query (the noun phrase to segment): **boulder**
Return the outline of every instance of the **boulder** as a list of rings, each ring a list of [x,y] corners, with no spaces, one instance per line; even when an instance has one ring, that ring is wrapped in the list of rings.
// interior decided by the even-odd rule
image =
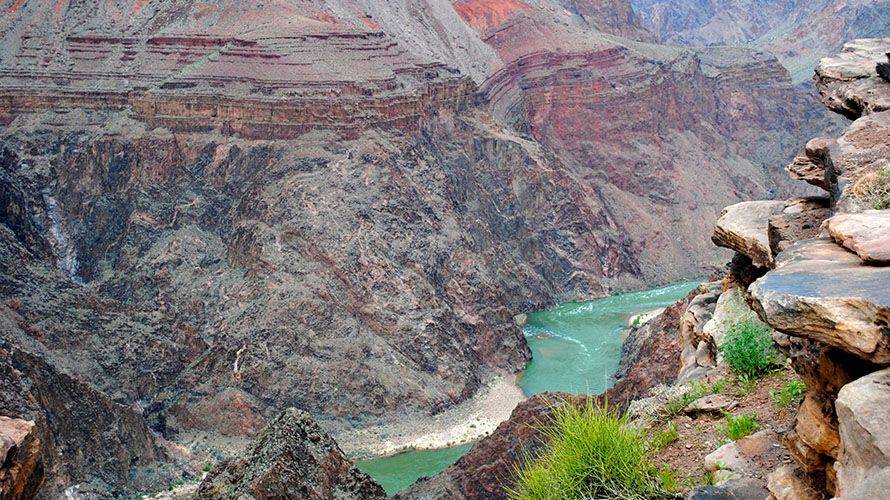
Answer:
[[[890,263],[890,210],[871,210],[861,213],[845,213],[839,214],[825,221],[824,226],[830,235],[837,243],[854,252],[864,261],[870,263]]]
[[[831,139],[821,137],[813,139],[807,143],[804,155],[796,157],[786,168],[791,178],[801,180],[830,192],[832,191],[829,175],[831,158],[830,154],[831,146],[834,141]]]
[[[782,448],[780,444],[778,435],[774,432],[769,430],[763,430],[736,441],[725,444],[704,458],[706,469],[710,471],[729,470],[742,475],[756,471],[760,463],[770,460],[776,460],[782,453]]]
[[[789,466],[782,466],[772,473],[767,478],[767,487],[771,495],[770,499],[779,500],[813,500],[820,499],[823,497],[812,488]]]
[[[782,213],[786,206],[785,201],[750,201],[736,204],[728,207],[723,210],[716,224],[712,240],[717,246],[729,248],[750,257],[755,265],[762,267],[772,267],[773,258],[770,249],[768,235],[768,223],[771,216]]]
[[[366,474],[354,466],[331,437],[323,431],[307,413],[291,408],[284,412],[267,426],[252,445],[242,456],[226,460],[207,475],[198,490],[197,498],[241,499],[246,498],[359,499],[386,498],[384,490]]]
[[[747,478],[733,477],[716,485],[702,486],[693,489],[686,498],[690,500],[763,500],[769,496],[769,492],[764,486],[762,482],[751,478]]]
[[[843,387],[838,396],[836,404],[841,443],[837,469],[838,497],[843,498],[886,498],[890,484],[890,368],[886,368],[859,379]]]
[[[698,295],[693,298],[680,319],[680,345],[681,349],[680,368],[676,383],[683,384],[707,377],[708,369],[714,366],[710,351],[709,343],[703,340],[703,327],[711,318],[722,291],[720,282],[712,282],[702,286]]]
[[[748,291],[752,306],[771,327],[789,335],[812,339],[841,349],[871,362],[885,364],[890,362],[890,331],[887,326],[890,319],[890,267],[866,266],[856,255],[846,251],[829,239],[813,239],[796,243],[780,254],[775,269],[752,284]]]
[[[0,499],[9,500],[30,499],[35,497],[44,479],[44,467],[41,450],[41,444],[36,432],[35,422],[0,416]]]
[[[816,396],[811,392],[806,395],[797,413],[795,430],[802,441],[817,452],[832,458],[836,458],[838,453],[839,437],[837,426],[833,423],[834,418],[832,414],[825,411],[818,401]]]

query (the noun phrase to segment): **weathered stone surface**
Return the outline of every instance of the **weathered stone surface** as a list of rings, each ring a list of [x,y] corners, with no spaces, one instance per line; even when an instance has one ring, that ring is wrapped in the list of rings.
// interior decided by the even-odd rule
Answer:
[[[387,498],[383,489],[366,474],[355,467],[343,453],[335,441],[319,427],[312,417],[304,412],[291,408],[269,423],[251,447],[238,457],[227,460],[217,466],[205,477],[197,493],[197,498],[229,499],[254,498],[258,499],[275,498],[298,498],[318,500],[329,499],[362,499]]]
[[[712,240],[716,245],[732,249],[751,258],[754,264],[763,267],[771,267],[773,259],[769,244],[768,233],[769,217],[782,213],[786,206],[784,201],[749,201],[730,206],[724,209],[716,224]]]
[[[0,416],[0,498],[11,500],[28,500],[35,497],[44,479],[44,468],[41,443],[37,435],[34,422]]]
[[[854,119],[866,114],[890,109],[890,83],[878,76],[876,70],[877,63],[886,61],[886,54],[890,48],[890,37],[880,39],[860,39],[845,43],[843,51],[838,55],[822,59],[816,69],[816,82],[824,103],[829,109]]]
[[[701,486],[694,488],[686,497],[687,500],[762,500],[768,497],[769,493],[764,486],[763,482],[749,477],[731,477],[715,485]]]
[[[763,320],[775,329],[787,334],[816,340],[833,346],[875,363],[890,363],[890,332],[887,325],[890,318],[890,268],[864,265],[856,255],[845,250],[829,239],[814,239],[796,243],[779,256],[775,269],[754,283],[748,290],[753,306]]]
[[[840,430],[841,448],[837,468],[838,497],[854,499],[879,498],[886,497],[890,481],[890,409],[890,368],[870,374],[845,386],[839,392],[836,404]]]
[[[734,398],[721,394],[715,394],[700,398],[692,402],[683,409],[685,413],[693,415],[703,413],[721,414],[730,411],[736,407],[738,403]]]
[[[837,457],[840,438],[834,416],[830,408],[826,409],[819,402],[813,392],[809,392],[798,410],[795,429],[799,438],[807,445],[818,453],[833,458]]]
[[[804,198],[802,199],[789,200],[788,206],[782,213],[769,218],[768,236],[770,248],[772,255],[777,255],[786,249],[792,244],[798,241],[815,238],[820,234],[822,222],[830,216],[829,198]]]
[[[818,500],[824,498],[811,487],[789,466],[782,466],[772,473],[767,478],[767,487],[771,495],[771,500]]]
[[[890,263],[890,210],[870,210],[865,212],[852,214],[848,213],[839,214],[825,221],[824,226],[836,242],[854,252],[864,261],[870,263]]]
[[[833,168],[831,156],[831,148],[834,143],[832,139],[821,137],[809,140],[805,148],[805,155],[796,157],[785,169],[793,179],[801,180],[830,192],[832,191],[832,183],[830,177],[830,173]]]
[[[718,300],[712,317],[703,327],[703,335],[706,340],[713,345],[714,352],[718,352],[725,342],[725,338],[728,331],[732,326],[742,320],[755,318],[755,315],[747,303],[742,288],[732,288],[725,291]],[[718,363],[723,359],[718,355]]]
[[[692,490],[687,496],[687,500],[763,500],[768,497],[769,493],[766,489],[761,481],[746,477],[732,477],[719,484],[711,486],[699,486]]]
[[[882,177],[890,165],[890,111],[884,111],[863,116],[852,123],[838,140],[837,145],[832,151],[834,169],[833,176],[836,180],[837,188],[833,202],[836,212],[857,212],[874,208],[871,202],[869,194],[873,187],[887,185],[887,180]]]
[[[709,343],[703,336],[703,327],[711,318],[722,291],[721,282],[714,282],[701,286],[699,294],[694,297],[680,319],[680,369],[676,380],[676,384],[683,384],[693,380],[697,380],[706,376],[709,369],[713,366]]]
[[[763,430],[734,442],[727,443],[705,457],[705,468],[710,471],[729,470],[743,475],[756,470],[757,466],[756,462],[762,462],[774,457],[781,455],[781,446],[779,442],[779,437],[775,432],[768,430]]]

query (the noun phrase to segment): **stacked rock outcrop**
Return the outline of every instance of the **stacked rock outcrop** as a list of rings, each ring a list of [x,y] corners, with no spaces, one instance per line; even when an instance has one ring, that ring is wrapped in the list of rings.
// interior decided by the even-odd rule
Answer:
[[[856,120],[838,140],[819,138],[808,143],[804,154],[787,167],[791,176],[826,190],[827,198],[776,202],[749,202],[728,208],[717,224],[714,241],[748,256],[755,265],[770,269],[746,289],[747,300],[763,321],[779,333],[777,339],[808,388],[793,428],[782,441],[815,487],[842,498],[872,498],[889,483],[890,408],[885,403],[886,368],[890,363],[890,266],[890,210],[873,210],[884,206],[882,186],[890,185],[890,117],[888,110],[890,83],[878,76],[876,68],[890,48],[890,39],[850,41],[839,56],[822,60],[817,70],[817,84],[827,107]],[[786,470],[770,479],[772,494],[780,497],[796,489],[780,479],[789,475]],[[864,181],[881,189],[863,190]]]

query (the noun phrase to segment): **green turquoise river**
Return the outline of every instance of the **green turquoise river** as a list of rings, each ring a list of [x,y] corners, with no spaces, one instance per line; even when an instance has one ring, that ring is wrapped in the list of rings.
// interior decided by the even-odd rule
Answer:
[[[689,282],[651,290],[622,294],[590,301],[566,303],[554,309],[530,314],[524,331],[533,355],[520,381],[520,385],[527,396],[549,391],[599,394],[611,386],[611,378],[619,364],[622,341],[621,334],[631,316],[671,305],[687,294],[701,282]],[[403,490],[421,477],[434,475],[451,465],[470,449],[471,444],[457,447],[433,450],[408,452],[388,457],[359,462],[357,466],[378,481],[389,494]]]

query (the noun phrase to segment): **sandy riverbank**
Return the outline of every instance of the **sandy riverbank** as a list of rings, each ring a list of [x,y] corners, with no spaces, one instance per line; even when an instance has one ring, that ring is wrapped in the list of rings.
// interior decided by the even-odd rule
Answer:
[[[404,422],[342,433],[335,436],[340,446],[351,458],[371,458],[391,455],[404,451],[443,448],[471,442],[492,433],[500,423],[508,419],[514,408],[521,402],[527,399],[518,384],[518,376],[497,378],[485,386],[471,399],[438,415],[414,419],[409,423]]]

